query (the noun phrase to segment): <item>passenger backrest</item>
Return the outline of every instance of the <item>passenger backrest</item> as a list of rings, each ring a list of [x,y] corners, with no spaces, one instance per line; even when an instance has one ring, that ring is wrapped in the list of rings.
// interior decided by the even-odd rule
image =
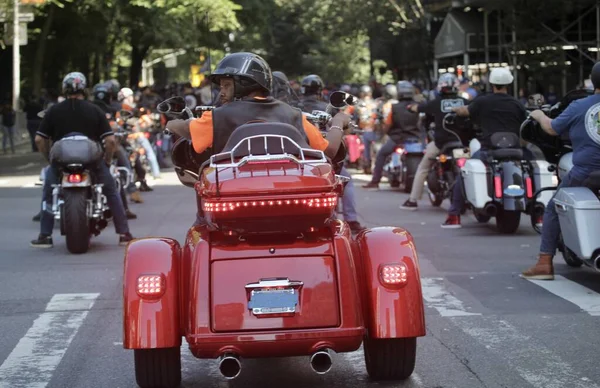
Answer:
[[[519,136],[514,133],[510,132],[498,132],[494,133],[490,136],[490,140],[493,148],[499,149],[506,148],[520,148],[520,140]]]

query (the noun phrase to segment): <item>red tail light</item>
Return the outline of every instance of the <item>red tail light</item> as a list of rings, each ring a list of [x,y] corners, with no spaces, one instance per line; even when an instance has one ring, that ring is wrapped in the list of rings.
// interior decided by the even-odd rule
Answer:
[[[459,158],[461,159],[457,159],[456,164],[457,162],[458,167],[463,168],[467,160],[466,158]]]
[[[525,178],[526,190],[526,194],[528,198],[532,198],[533,196],[533,192],[532,181],[531,177],[527,177]]]
[[[158,275],[143,275],[138,277],[137,290],[138,295],[144,298],[157,298],[161,296],[165,293],[166,287],[166,281],[163,275],[162,274]]]
[[[157,140],[157,142],[156,142],[158,147],[161,147],[162,145],[162,140]]]
[[[402,154],[404,153],[404,149],[399,147],[395,149],[395,152],[398,154]]]
[[[334,209],[337,205],[337,194],[329,194],[325,196],[296,198],[276,199],[246,200],[242,201],[219,201],[211,200],[203,202],[203,210],[207,212],[244,212],[248,210],[257,209],[270,212],[275,209],[295,208],[298,209]]]
[[[398,263],[394,264],[385,264],[380,267],[380,280],[383,285],[389,287],[393,287],[404,286],[408,281],[408,270],[407,266],[403,263]]]
[[[498,198],[502,198],[502,181],[500,175],[496,175],[494,176],[494,180],[495,196]]]
[[[71,183],[81,183],[83,179],[82,175],[80,174],[70,174],[68,177],[68,182]]]

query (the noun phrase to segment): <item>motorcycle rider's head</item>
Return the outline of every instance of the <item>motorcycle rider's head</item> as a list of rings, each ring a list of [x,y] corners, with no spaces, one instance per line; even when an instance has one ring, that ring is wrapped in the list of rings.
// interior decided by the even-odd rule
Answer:
[[[273,82],[273,77],[268,63],[261,57],[255,54],[247,52],[241,52],[228,55],[224,59],[220,61],[215,70],[208,78],[220,87],[220,98],[223,103],[231,102],[236,99],[241,99],[245,97],[266,97],[271,93]]]
[[[291,102],[291,100],[298,99],[290,86],[288,77],[283,72],[279,71],[275,71],[271,74],[273,75],[273,80],[272,93],[273,97],[279,100],[286,102]]]
[[[591,76],[590,76],[593,87],[596,91],[600,89],[600,62],[597,62],[593,67],[591,72]]]
[[[406,80],[402,80],[397,83],[396,88],[397,90],[398,100],[413,100],[415,95],[415,89],[412,83]]]
[[[447,95],[457,95],[459,87],[459,82],[457,77],[452,73],[444,73],[439,77],[437,85],[437,90],[442,96]]]
[[[394,99],[395,100],[399,99],[398,98],[398,90],[396,86],[390,83],[390,84],[385,85],[383,92],[383,96],[386,101]]]
[[[62,92],[65,97],[70,98],[85,98],[85,89],[87,85],[87,81],[85,76],[79,72],[71,72],[65,76],[62,82]]]
[[[109,103],[110,101],[110,92],[108,87],[104,84],[96,84],[93,89],[93,93],[94,99],[100,101],[104,101],[105,103]]]
[[[359,92],[359,98],[364,99],[368,99],[372,97],[372,88],[368,85],[362,85]]]
[[[120,84],[116,79],[108,80],[105,84],[109,90],[110,96],[113,100],[117,100],[118,98],[118,94],[121,89],[121,85]]]
[[[513,76],[508,68],[499,67],[501,68],[496,68],[492,69],[489,77],[489,81],[492,87],[494,93],[507,93],[508,85],[512,84],[514,80]]]
[[[135,107],[135,103],[134,94],[133,90],[129,88],[123,88],[119,91],[118,96],[118,101],[131,107]]]
[[[322,98],[322,92],[325,85],[321,78],[317,75],[313,74],[302,79],[301,84],[301,89],[302,95],[307,96],[315,96],[319,99]]]

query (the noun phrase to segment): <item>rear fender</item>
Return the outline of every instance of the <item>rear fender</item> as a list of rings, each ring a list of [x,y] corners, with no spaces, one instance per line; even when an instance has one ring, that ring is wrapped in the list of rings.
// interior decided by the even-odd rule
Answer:
[[[123,284],[124,311],[123,320],[124,339],[123,346],[127,349],[148,349],[177,347],[181,346],[181,334],[179,324],[179,272],[180,246],[176,240],[164,238],[147,238],[133,241],[128,246],[125,256]],[[142,298],[137,292],[138,277],[142,275],[163,275],[165,290],[162,296],[150,298],[146,297]]]
[[[365,323],[371,338],[393,338],[416,337],[425,336],[425,319],[419,267],[417,255],[412,236],[404,228],[386,227],[380,227],[361,232],[357,237],[358,250],[362,258],[362,275],[364,279],[364,286],[363,299],[365,307]],[[399,288],[390,288],[383,286],[380,277],[381,265],[403,263],[407,268],[408,281]]]
[[[526,207],[525,194],[525,184],[521,165],[519,162],[507,161],[502,163],[502,179],[503,201],[503,209],[509,211],[525,211]]]

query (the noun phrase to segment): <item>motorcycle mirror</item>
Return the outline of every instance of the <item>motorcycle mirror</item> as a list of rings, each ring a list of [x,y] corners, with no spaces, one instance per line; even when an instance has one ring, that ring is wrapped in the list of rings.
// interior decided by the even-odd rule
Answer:
[[[358,98],[348,93],[343,92],[339,91],[334,91],[330,96],[330,104],[334,107],[339,109],[349,105],[356,105],[358,102]]]
[[[160,113],[164,113],[165,114],[170,113],[179,114],[183,113],[186,107],[186,103],[184,98],[179,96],[175,96],[168,99],[158,104],[157,109]]]

